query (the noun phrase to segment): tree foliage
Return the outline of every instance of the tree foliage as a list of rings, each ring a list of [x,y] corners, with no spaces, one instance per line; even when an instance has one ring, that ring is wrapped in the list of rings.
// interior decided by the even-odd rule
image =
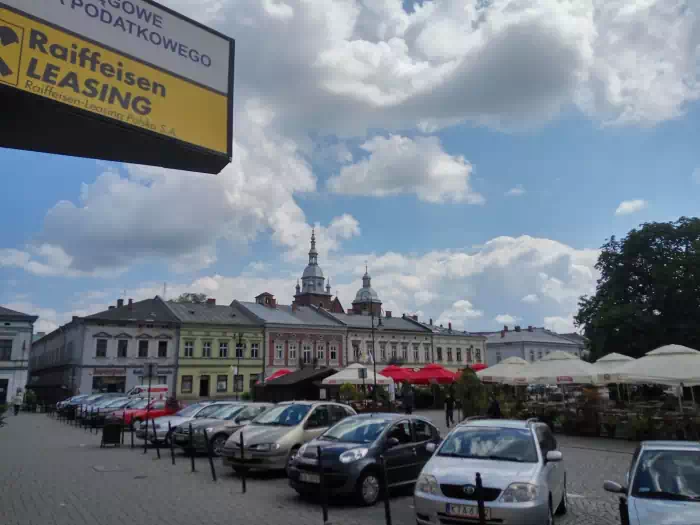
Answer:
[[[636,357],[665,344],[680,344],[700,350],[700,254],[700,219],[682,217],[675,222],[665,223],[647,223],[631,231],[621,241],[612,236],[603,246],[596,267],[601,273],[594,296],[583,296],[579,302],[579,311],[575,319],[576,325],[582,327],[590,345],[592,357],[598,358],[612,351]]]
[[[180,296],[170,301],[176,303],[190,303],[201,304],[206,302],[208,295],[201,293],[181,293]]]

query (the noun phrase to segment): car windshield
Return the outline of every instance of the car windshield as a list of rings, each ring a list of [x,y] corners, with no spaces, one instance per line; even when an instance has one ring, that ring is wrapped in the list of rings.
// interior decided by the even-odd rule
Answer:
[[[390,424],[391,420],[382,418],[351,417],[343,420],[331,428],[322,435],[320,439],[352,443],[361,443],[365,444],[372,443],[379,437],[386,427]]]
[[[211,418],[215,413],[224,408],[228,408],[233,405],[212,404],[214,405],[209,405],[201,409],[194,417],[197,418]]]
[[[639,461],[637,469],[633,479],[632,495],[641,498],[651,498],[667,500],[690,501],[700,502],[700,451],[694,450],[650,450],[643,453]]]
[[[293,426],[297,425],[301,422],[312,407],[307,404],[291,404],[289,405],[284,405],[273,408],[261,414],[253,420],[253,424],[260,425],[264,425]]]
[[[202,408],[203,404],[194,404],[186,407],[177,412],[174,416],[185,417],[192,417]]]
[[[132,404],[130,404],[128,408],[133,409],[143,409],[147,407],[148,405],[148,400],[144,399],[140,399]]]
[[[438,456],[480,459],[485,459],[531,463],[536,463],[538,459],[534,439],[529,429],[474,427],[465,427],[457,429],[447,437],[445,441],[439,449]]]
[[[84,404],[90,404],[101,398],[104,394],[98,394],[94,395],[91,395],[86,398],[81,402]]]
[[[246,407],[243,405],[226,405],[213,412],[209,417],[215,419],[227,420],[231,419],[241,412]]]
[[[128,398],[113,400],[105,407],[108,408],[123,408],[133,401],[134,400],[126,399]]]

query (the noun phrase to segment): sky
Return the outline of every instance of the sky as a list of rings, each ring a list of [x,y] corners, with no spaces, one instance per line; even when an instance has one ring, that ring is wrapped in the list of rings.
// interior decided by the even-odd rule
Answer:
[[[74,316],[95,313],[122,298],[173,297],[184,292],[202,292],[222,303],[252,299],[266,290],[288,305],[308,258],[310,230],[316,228],[320,265],[343,305],[349,309],[367,264],[384,309],[472,331],[498,330],[504,325],[543,326],[559,332],[573,331],[578,297],[595,292],[599,248],[611,235],[620,236],[643,223],[698,215],[700,196],[700,8],[696,0],[299,0],[163,0],[165,5],[236,38],[233,162],[217,176],[0,149],[4,188],[0,201],[0,305],[40,316],[36,330],[50,331]]]

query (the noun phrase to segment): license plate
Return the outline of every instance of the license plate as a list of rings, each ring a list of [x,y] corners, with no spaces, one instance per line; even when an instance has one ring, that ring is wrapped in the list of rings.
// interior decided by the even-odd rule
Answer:
[[[300,481],[303,482],[308,483],[319,484],[320,482],[320,475],[316,474],[311,474],[302,472],[301,474],[300,472]]]
[[[473,518],[479,518],[479,511],[478,506],[474,506],[457,504],[446,504],[446,513],[450,515],[462,517]],[[488,520],[490,519],[490,509],[485,507],[485,519]]]

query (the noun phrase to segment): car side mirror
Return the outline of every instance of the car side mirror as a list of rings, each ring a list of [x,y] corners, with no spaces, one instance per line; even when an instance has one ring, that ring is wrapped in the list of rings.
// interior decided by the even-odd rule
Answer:
[[[553,450],[546,453],[546,461],[549,462],[558,462],[562,461],[563,457],[562,452],[557,450]]]
[[[391,438],[388,438],[386,443],[387,447],[387,449],[390,449],[395,447],[399,445],[400,443],[398,439],[394,437],[389,437]]]
[[[426,451],[431,454],[434,453],[437,448],[437,444],[433,442],[430,442],[426,444]]]
[[[604,490],[609,492],[623,494],[626,492],[626,489],[620,485],[620,484],[613,481],[605,480],[603,486]]]

